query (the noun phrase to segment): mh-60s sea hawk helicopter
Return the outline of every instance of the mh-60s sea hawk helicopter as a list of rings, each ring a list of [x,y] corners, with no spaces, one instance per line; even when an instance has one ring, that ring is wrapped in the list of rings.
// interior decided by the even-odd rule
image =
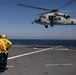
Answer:
[[[39,18],[35,19],[32,23],[32,24],[35,23],[40,24],[45,26],[45,28],[49,28],[48,27],[49,24],[52,28],[54,25],[76,25],[76,19],[70,17],[70,15],[62,13],[59,12],[60,9],[66,6],[75,2],[76,2],[76,0],[70,0],[70,1],[66,3],[62,6],[56,9],[51,10],[49,9],[38,7],[24,4],[18,3],[17,6],[21,6],[31,8],[42,10],[49,11],[41,14],[40,14]]]

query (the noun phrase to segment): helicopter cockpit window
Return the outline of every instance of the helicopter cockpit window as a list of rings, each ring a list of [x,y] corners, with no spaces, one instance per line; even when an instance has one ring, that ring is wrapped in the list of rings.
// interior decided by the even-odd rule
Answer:
[[[46,17],[47,16],[43,16],[41,17],[45,19]]]

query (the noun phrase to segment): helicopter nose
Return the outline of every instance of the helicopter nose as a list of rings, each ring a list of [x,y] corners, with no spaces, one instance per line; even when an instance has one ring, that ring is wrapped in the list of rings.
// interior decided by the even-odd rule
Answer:
[[[41,19],[36,19],[33,21],[37,22],[41,22]]]

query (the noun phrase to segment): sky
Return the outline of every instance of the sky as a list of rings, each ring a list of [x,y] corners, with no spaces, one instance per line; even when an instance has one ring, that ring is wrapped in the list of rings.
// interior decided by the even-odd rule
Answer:
[[[32,21],[41,15],[38,15],[38,14],[46,12],[47,11],[40,10],[29,8],[19,6],[15,5],[19,3],[30,5],[31,5],[39,7],[51,9],[55,9],[60,7],[65,4],[65,3],[69,1],[70,0],[0,0],[0,34],[5,34],[9,37],[7,38],[14,39],[76,39],[76,26],[74,25],[68,25],[70,26],[62,25],[64,26],[56,25],[58,26],[54,25],[54,27],[49,26],[47,29],[42,25],[36,24],[31,24],[31,20]],[[61,10],[76,11],[76,2],[74,3],[69,5],[61,9]],[[65,14],[69,14],[72,18],[76,18],[76,12],[65,12]]]

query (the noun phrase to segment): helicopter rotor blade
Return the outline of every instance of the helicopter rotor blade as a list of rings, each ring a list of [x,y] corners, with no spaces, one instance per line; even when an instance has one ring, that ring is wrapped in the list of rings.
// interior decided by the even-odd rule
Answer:
[[[50,13],[50,11],[49,12],[41,13],[37,15],[41,15],[45,14]]]
[[[47,11],[54,12],[58,12],[59,9],[60,11],[60,9],[69,5],[75,2],[76,2],[76,0],[70,0],[70,1],[66,3],[60,7],[56,9],[51,9],[53,10],[50,9],[38,7],[30,5],[22,4],[23,3],[18,3],[17,6],[19,6],[31,8],[42,10]]]
[[[60,12],[64,12],[67,13],[65,12],[71,13],[76,12],[75,10],[60,10]],[[50,13],[50,11],[47,12],[38,14],[38,15],[42,15],[45,14]]]
[[[60,10],[60,12],[71,12],[69,13],[73,12],[76,12],[76,11],[72,10]]]
[[[58,10],[71,4],[75,2],[76,2],[76,0],[70,0],[70,1],[66,3],[62,6],[58,8]]]
[[[44,8],[38,7],[37,7],[29,5],[18,3],[17,6],[19,6],[31,8],[42,10],[49,11],[50,11],[52,10]]]

